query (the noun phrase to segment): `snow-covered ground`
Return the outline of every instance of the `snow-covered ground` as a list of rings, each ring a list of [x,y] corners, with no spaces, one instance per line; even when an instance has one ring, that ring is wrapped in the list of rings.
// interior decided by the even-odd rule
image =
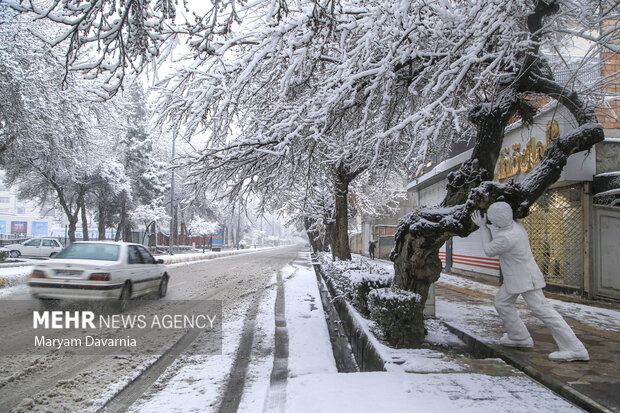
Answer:
[[[229,304],[224,313],[222,355],[180,355],[156,381],[128,410],[134,412],[209,412],[218,410],[233,381],[242,382],[235,395],[240,412],[284,411],[289,412],[402,412],[415,410],[416,406],[430,411],[445,412],[455,411],[474,412],[487,411],[520,412],[526,411],[567,412],[579,410],[547,389],[498,360],[473,361],[460,350],[465,346],[436,319],[427,323],[429,347],[418,349],[391,349],[375,339],[374,344],[388,364],[386,372],[338,373],[332,350],[316,278],[308,253],[301,253],[291,264],[271,269],[271,276],[265,276],[263,287],[255,287],[252,295],[239,289],[226,290]],[[42,396],[49,397],[48,407],[71,410],[73,405],[88,410],[89,404],[97,408],[152,362],[151,357],[144,356],[135,360],[122,360],[114,366],[121,369],[113,373],[123,378],[105,391],[97,391],[98,399],[85,404],[83,391],[88,388],[88,376],[58,383]],[[471,366],[487,362],[499,367],[503,374],[487,374]],[[218,268],[229,267],[232,274],[240,264],[236,261],[226,264],[233,257],[222,260]],[[288,344],[285,352],[278,353],[276,338],[284,336]],[[187,266],[187,278],[198,261],[178,263],[173,266]],[[282,368],[283,362],[287,373],[282,377],[274,377],[274,368]],[[372,331],[372,324],[358,316],[358,322],[368,331]],[[247,359],[239,364],[239,356],[248,344]],[[233,283],[251,291],[242,279]],[[446,276],[441,281],[456,283],[461,281]],[[461,308],[447,309],[457,318]],[[283,314],[278,312],[278,300],[283,300]],[[28,402],[20,403],[20,410],[28,411]],[[283,295],[278,297],[278,289],[283,287]],[[241,375],[234,369],[242,366]],[[223,282],[229,275],[221,274]],[[614,314],[608,314],[611,323]],[[264,273],[266,268],[255,269]]]
[[[468,412],[494,411],[511,412],[535,411],[556,412],[581,411],[524,375],[504,366],[509,373],[505,375],[491,375],[468,372],[467,363],[440,350],[429,349],[395,350],[375,342],[384,358],[392,361],[387,372],[337,373],[315,276],[306,253],[302,260],[280,270],[284,280],[286,324],[289,345],[287,378],[285,395],[276,402],[274,410],[273,396],[278,390],[270,379],[274,363],[274,339],[276,320],[274,309],[276,291],[273,287],[263,297],[255,321],[255,336],[239,410],[243,412],[285,411],[290,412],[401,412],[414,410],[415,406],[437,412],[461,411]],[[224,355],[198,359],[179,360],[160,381],[157,388],[143,400],[133,406],[132,411],[214,411],[228,376],[243,329],[242,323],[238,321],[224,324]],[[430,321],[429,326],[429,340],[434,346],[463,347],[462,343],[437,321]],[[504,364],[498,360],[491,360],[492,363]],[[369,328],[365,320],[359,319]]]
[[[548,299],[554,308],[564,316],[599,329],[616,332],[620,332],[620,311],[609,309],[596,307],[553,299]],[[442,274],[438,282],[483,293],[494,296],[498,292],[498,287],[482,283],[462,277],[446,274]],[[470,306],[461,306],[451,303],[437,304],[452,307],[444,312],[457,316],[468,317],[474,316],[479,319],[479,311],[487,311],[480,308],[473,308]],[[520,296],[516,303],[526,305],[523,299]],[[531,312],[522,310],[522,316],[528,316]],[[495,314],[493,308],[488,309]]]

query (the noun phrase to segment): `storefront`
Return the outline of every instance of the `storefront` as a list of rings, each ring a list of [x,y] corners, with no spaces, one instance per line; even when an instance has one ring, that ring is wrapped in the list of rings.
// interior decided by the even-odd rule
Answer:
[[[546,191],[530,209],[530,215],[522,221],[528,232],[533,253],[550,289],[579,293],[588,290],[590,269],[587,257],[591,249],[588,237],[592,199],[589,189],[596,169],[595,149],[591,151],[574,154],[569,159],[558,182]],[[521,182],[539,162],[546,147],[561,134],[575,127],[575,123],[566,109],[556,105],[547,105],[537,116],[533,125],[527,127],[518,122],[510,126],[505,136],[503,148],[495,170],[495,179],[500,182]],[[500,278],[499,259],[492,257],[487,257],[482,248],[479,230],[465,238],[455,237],[441,249],[440,257],[445,266],[455,273],[478,274]],[[408,190],[416,193],[421,205],[437,205],[444,198],[448,172],[457,169],[464,160],[470,158],[471,150],[456,157],[444,161],[432,170],[409,183]]]

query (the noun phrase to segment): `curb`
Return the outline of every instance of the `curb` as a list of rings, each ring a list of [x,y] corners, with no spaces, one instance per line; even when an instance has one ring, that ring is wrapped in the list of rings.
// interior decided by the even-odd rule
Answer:
[[[500,349],[495,348],[476,337],[447,322],[441,321],[447,328],[464,342],[472,348],[474,355],[485,357],[492,357],[499,358],[508,364],[516,368],[562,397],[589,412],[602,413],[612,413],[613,411],[567,385],[550,376],[544,374],[530,366],[514,359]]]
[[[360,371],[368,372],[373,371],[386,371],[386,366],[387,361],[382,358],[379,351],[375,347],[372,340],[369,336],[364,327],[357,322],[357,316],[343,298],[337,294],[332,282],[330,278],[325,276],[321,268],[320,264],[314,263],[313,266],[317,274],[327,288],[328,299],[322,300],[324,306],[328,306],[335,309],[340,319],[343,330],[348,339],[352,351]],[[319,292],[322,288],[319,284]],[[324,299],[322,293],[320,298]]]
[[[273,248],[278,248],[276,247],[269,247],[265,248],[255,249],[247,248],[249,249],[239,250],[227,251],[217,254],[211,252],[198,255],[187,256],[187,254],[180,254],[176,257],[170,258],[165,260],[165,265],[184,263],[188,262],[208,260],[230,256],[239,255],[255,252],[262,250]]]

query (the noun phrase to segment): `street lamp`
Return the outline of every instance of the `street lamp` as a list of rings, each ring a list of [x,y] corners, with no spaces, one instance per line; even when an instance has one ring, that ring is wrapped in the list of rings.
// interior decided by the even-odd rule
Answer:
[[[174,240],[173,236],[174,222],[175,217],[174,214],[174,182],[175,178],[174,167],[172,168],[171,183],[170,208],[170,214],[171,218],[170,223],[169,249],[169,254],[173,256],[173,248]],[[174,163],[175,153],[176,129],[173,130],[172,153],[172,163]]]

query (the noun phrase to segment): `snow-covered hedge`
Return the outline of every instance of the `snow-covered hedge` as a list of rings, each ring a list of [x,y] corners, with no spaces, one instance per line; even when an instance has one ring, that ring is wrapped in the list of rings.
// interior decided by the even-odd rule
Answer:
[[[352,302],[361,313],[365,315],[369,315],[368,300],[369,293],[374,289],[391,287],[392,277],[389,273],[371,273],[366,270],[350,270],[343,273],[343,277],[349,280],[349,284],[352,291]]]
[[[411,327],[414,323],[413,317],[415,307],[421,305],[421,299],[420,295],[410,292],[394,288],[373,289],[368,295],[368,307],[371,319],[375,321],[377,325],[382,331],[386,340],[392,345],[396,347],[408,347],[411,343],[408,342]]]
[[[328,255],[324,255],[320,257],[325,275],[331,279],[339,295],[343,296],[347,301],[354,305],[359,312],[367,316],[369,314],[367,298],[370,291],[377,288],[385,288],[391,286],[393,276],[382,268],[372,263],[364,258],[356,258],[350,261],[332,261]]]

